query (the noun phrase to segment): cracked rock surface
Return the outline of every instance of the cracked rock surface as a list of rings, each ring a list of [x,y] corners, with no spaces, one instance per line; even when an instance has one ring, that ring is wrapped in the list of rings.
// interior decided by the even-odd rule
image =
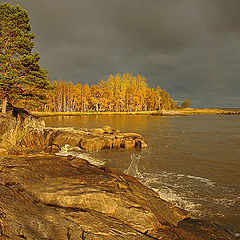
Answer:
[[[157,193],[143,185],[135,178],[112,169],[99,168],[82,159],[50,155],[34,155],[19,157],[0,157],[0,240],[11,239],[86,239],[166,239],[171,240],[206,239],[234,239],[230,234],[215,224],[204,221],[190,219],[189,213],[161,199]]]

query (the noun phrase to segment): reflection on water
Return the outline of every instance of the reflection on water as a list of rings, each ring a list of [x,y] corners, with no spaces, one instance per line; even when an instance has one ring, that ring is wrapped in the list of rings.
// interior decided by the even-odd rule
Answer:
[[[96,116],[64,117],[51,117],[45,118],[47,126],[63,127],[67,126],[76,127],[85,127],[89,128],[98,127],[109,125],[116,129],[127,132],[138,132],[144,136],[149,146],[147,149],[130,151],[130,150],[109,150],[86,154],[94,161],[102,161],[108,166],[127,172],[140,178],[140,181],[158,191],[161,197],[190,211],[194,217],[198,217],[213,220],[228,229],[236,232],[240,232],[240,116],[204,115],[197,115],[193,116],[164,117],[154,116]]]
[[[114,129],[118,129],[122,131],[126,131],[126,129],[135,129],[141,131],[146,131],[147,129],[148,120],[145,116],[141,116],[117,115],[84,115],[80,116],[64,116],[48,117],[44,117],[44,120],[47,122],[47,126],[58,127],[75,127],[79,128],[80,127],[93,128],[102,127],[106,125],[111,125]]]

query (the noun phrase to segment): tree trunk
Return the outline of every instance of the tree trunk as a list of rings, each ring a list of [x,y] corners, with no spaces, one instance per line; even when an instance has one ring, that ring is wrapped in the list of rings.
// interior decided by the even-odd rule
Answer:
[[[7,97],[4,97],[2,103],[2,113],[6,113],[7,103]]]

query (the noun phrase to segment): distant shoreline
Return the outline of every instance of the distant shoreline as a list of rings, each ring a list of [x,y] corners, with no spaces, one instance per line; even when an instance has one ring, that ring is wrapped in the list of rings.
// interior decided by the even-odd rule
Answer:
[[[240,114],[240,111],[235,111],[231,110],[231,111],[227,110],[217,109],[210,109],[206,108],[206,109],[187,108],[185,109],[170,110],[152,111],[148,111],[128,112],[42,112],[32,111],[31,113],[34,115],[41,117],[62,116],[73,116],[94,115],[143,115],[164,116],[172,116],[185,115],[206,114],[211,114],[215,115],[216,114],[231,115]]]

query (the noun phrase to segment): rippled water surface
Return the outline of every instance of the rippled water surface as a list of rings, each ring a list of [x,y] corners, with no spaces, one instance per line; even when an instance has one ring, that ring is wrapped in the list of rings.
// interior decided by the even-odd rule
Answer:
[[[124,132],[136,132],[142,134],[145,138],[148,144],[148,148],[143,150],[128,151],[126,150],[110,150],[99,152],[89,153],[85,153],[82,157],[105,164],[138,177],[142,182],[158,191],[161,197],[176,204],[190,211],[193,217],[198,217],[215,221],[226,228],[240,234],[240,115],[225,116],[221,115],[200,115],[171,117],[153,116],[129,116],[85,116],[63,117],[48,117],[44,118],[48,126],[61,127],[65,126],[94,128],[109,125]]]

